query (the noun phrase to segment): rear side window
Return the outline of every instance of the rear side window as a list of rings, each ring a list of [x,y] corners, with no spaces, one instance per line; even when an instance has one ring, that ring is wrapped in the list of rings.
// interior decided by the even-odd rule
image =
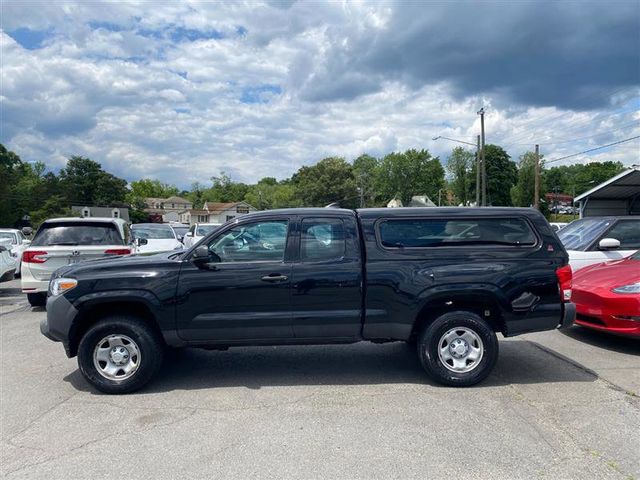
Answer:
[[[86,222],[66,222],[62,223],[43,224],[38,231],[35,236],[32,243],[33,246],[51,246],[55,245],[68,246],[107,245],[123,245],[123,240],[115,225],[110,223]]]
[[[640,248],[640,221],[632,220],[621,220],[613,226],[605,236],[609,238],[613,238],[620,241],[620,248],[625,249],[635,249]]]
[[[536,237],[528,223],[524,219],[512,218],[472,218],[468,219],[396,219],[383,221],[379,227],[380,242],[384,248],[418,248],[480,245],[531,246],[536,244]]]
[[[345,255],[346,245],[344,226],[342,220],[336,219],[305,219],[302,221],[301,234],[300,257],[302,261],[315,261],[322,260],[339,259]]]

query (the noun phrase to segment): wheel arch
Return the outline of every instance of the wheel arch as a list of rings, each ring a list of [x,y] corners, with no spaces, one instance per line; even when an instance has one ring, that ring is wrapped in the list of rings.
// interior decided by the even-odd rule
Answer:
[[[456,311],[469,311],[475,313],[487,322],[495,332],[504,333],[506,329],[505,320],[499,297],[493,289],[489,288],[475,289],[471,292],[463,290],[457,290],[443,291],[430,295],[424,299],[418,311],[411,331],[410,340],[413,341],[426,326],[445,313]]]
[[[77,356],[78,346],[81,339],[91,326],[95,325],[99,321],[112,315],[127,315],[134,316],[143,321],[152,329],[160,335],[160,338],[164,338],[152,308],[146,301],[141,298],[127,297],[89,301],[80,305],[78,312],[71,326],[69,333],[69,357]]]

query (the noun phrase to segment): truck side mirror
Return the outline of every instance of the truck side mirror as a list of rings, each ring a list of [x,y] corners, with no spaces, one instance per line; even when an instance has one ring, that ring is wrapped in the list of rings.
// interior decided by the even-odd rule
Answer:
[[[614,250],[619,248],[621,244],[619,240],[612,238],[604,238],[599,242],[598,247],[601,250]]]
[[[201,246],[196,247],[192,256],[191,261],[199,268],[207,268],[212,269],[209,265],[213,263],[219,263],[223,260],[216,253],[209,250],[208,246],[204,245],[199,245]]]

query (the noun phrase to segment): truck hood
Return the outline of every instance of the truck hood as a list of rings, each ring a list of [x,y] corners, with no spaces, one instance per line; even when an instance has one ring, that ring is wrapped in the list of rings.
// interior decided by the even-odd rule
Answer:
[[[54,273],[53,277],[70,276],[74,278],[87,275],[91,275],[100,272],[107,272],[130,271],[143,270],[147,271],[157,265],[160,268],[168,263],[174,263],[176,260],[169,257],[176,257],[177,252],[166,252],[153,255],[130,255],[108,258],[92,260],[66,266],[59,269]]]

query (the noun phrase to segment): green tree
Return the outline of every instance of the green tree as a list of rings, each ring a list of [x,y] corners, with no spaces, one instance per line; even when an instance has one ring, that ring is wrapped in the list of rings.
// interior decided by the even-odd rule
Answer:
[[[473,192],[471,188],[472,183],[470,177],[473,169],[475,158],[475,153],[469,151],[461,147],[455,147],[448,159],[446,168],[451,177],[450,188],[456,198],[457,202],[466,205],[472,200]]]
[[[445,184],[444,177],[444,170],[438,158],[433,156],[426,150],[416,150],[412,149],[402,153],[392,153],[385,156],[380,163],[377,173],[377,190],[385,203],[394,198],[399,198],[404,205],[408,205],[413,195],[426,195],[432,199],[437,199],[439,190],[444,188]]]
[[[213,184],[211,188],[207,189],[202,192],[202,200],[212,202],[237,202],[243,200],[249,189],[247,185],[243,183],[233,181],[230,176],[223,172],[219,176],[211,178]]]
[[[534,152],[525,152],[521,157],[518,165],[517,182],[511,189],[511,193],[512,201],[514,206],[528,207],[533,205],[535,184],[535,173],[536,157]],[[539,200],[544,200],[546,189],[544,178],[541,178],[539,196]],[[543,156],[541,155],[541,162],[540,169],[543,170]]]
[[[128,193],[126,181],[104,171],[99,163],[85,157],[73,156],[68,159],[67,166],[60,171],[60,185],[62,194],[70,205],[104,205],[121,204],[125,202]]]
[[[364,205],[364,207],[371,207],[376,205],[376,181],[378,168],[380,163],[378,159],[367,154],[362,154],[353,161],[353,172],[356,182],[357,188]]]
[[[158,180],[150,179],[139,179],[141,180],[134,181],[130,183],[130,190],[129,197],[131,198],[142,199],[150,197],[161,198],[169,198],[167,197],[178,195],[179,191],[178,188],[171,184],[163,183]]]
[[[292,177],[292,183],[295,189],[295,196],[303,206],[325,206],[331,203],[340,202],[342,206],[356,206],[358,194],[352,166],[340,157],[328,157],[314,165],[301,167]]]
[[[486,170],[487,180],[487,204],[495,206],[512,206],[511,193],[511,189],[516,183],[518,175],[516,163],[512,161],[507,153],[502,147],[488,143],[485,147]],[[475,165],[472,172],[472,180],[473,188],[475,188]]]
[[[288,181],[278,182],[274,177],[265,177],[256,184],[250,186],[244,200],[253,206],[261,210],[268,209],[293,207],[302,205],[295,195],[295,187]]]

